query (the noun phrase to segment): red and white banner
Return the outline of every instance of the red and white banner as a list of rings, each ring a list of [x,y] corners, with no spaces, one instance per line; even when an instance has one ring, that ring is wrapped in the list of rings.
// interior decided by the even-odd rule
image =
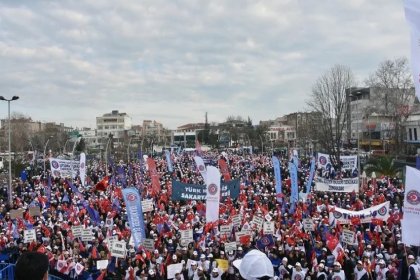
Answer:
[[[219,214],[220,194],[220,190],[221,184],[220,179],[221,175],[219,170],[215,167],[209,165],[207,169],[206,190],[206,223],[214,222],[219,220]]]
[[[223,159],[219,159],[218,163],[219,165],[220,171],[224,177],[224,181],[227,182],[231,180],[231,178],[227,164],[225,160]]]
[[[152,184],[152,189],[154,194],[156,195],[160,193],[161,189],[160,183],[159,176],[156,169],[156,164],[153,158],[147,158],[147,162],[149,174],[151,178]]]
[[[420,246],[420,232],[418,228],[418,224],[420,220],[420,171],[414,168],[406,166],[406,181],[404,201],[403,211],[404,213],[403,220],[401,221],[402,227],[402,242],[407,245]]]
[[[358,219],[358,223],[370,223],[374,220],[386,221],[389,219],[390,215],[389,209],[390,203],[388,200],[387,202],[359,211],[353,211],[336,207],[330,206],[329,211],[329,218],[330,224],[334,224],[338,221],[341,224],[354,224],[354,221]]]
[[[206,175],[207,171],[203,160],[201,157],[197,156],[195,156],[194,159],[195,162],[198,169],[198,170],[202,176],[204,180],[205,182],[206,180]]]

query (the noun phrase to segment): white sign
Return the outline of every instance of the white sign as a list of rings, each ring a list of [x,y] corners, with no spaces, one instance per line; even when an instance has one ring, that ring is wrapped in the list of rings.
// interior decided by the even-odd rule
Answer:
[[[220,228],[220,235],[228,235],[228,237],[231,233],[231,225],[221,225]]]
[[[66,160],[55,158],[51,158],[49,159],[50,163],[52,176],[55,178],[59,177],[63,178],[68,177],[75,178],[77,175],[80,169],[80,161],[70,160]]]
[[[241,225],[241,216],[238,214],[234,216],[233,215],[232,220],[233,226],[238,227],[242,226]]]
[[[240,244],[240,238],[244,236],[250,236],[250,235],[249,231],[243,231],[239,232],[236,232],[235,234],[236,238],[236,242],[239,242]]]
[[[263,227],[263,233],[266,234],[274,234],[275,230],[274,222],[264,222]]]
[[[143,244],[144,248],[149,251],[151,252],[154,251],[155,247],[154,249],[154,239],[144,239]]]
[[[181,245],[183,246],[187,246],[189,243],[194,242],[193,236],[193,232],[192,229],[188,229],[190,230],[180,230],[181,238]]]
[[[303,219],[302,222],[304,229],[307,232],[314,231],[314,224],[312,219],[306,218],[308,219]]]
[[[327,179],[320,177],[318,177],[315,181],[315,190],[317,191],[330,192],[343,192],[348,193],[355,192],[359,192],[359,179],[357,178],[338,179],[338,180]]]
[[[389,212],[389,207],[390,203],[388,200],[387,202],[359,211],[353,211],[336,207],[330,207],[329,217],[331,222],[335,220],[343,224],[350,224],[352,218],[359,218],[361,223],[371,223],[373,218],[383,221],[387,221],[390,215]]]
[[[108,260],[98,260],[97,263],[97,268],[98,270],[105,269],[108,267]]]
[[[236,242],[228,242],[230,243],[225,243],[224,246],[225,248],[225,252],[234,251],[236,251],[237,247]]]
[[[125,258],[126,254],[126,242],[124,241],[113,241],[112,243],[111,252],[111,256],[122,258]]]
[[[30,229],[32,230],[24,230],[24,243],[29,243],[35,240],[36,240],[36,233],[35,229]]]
[[[72,226],[72,232],[74,237],[78,237],[78,238],[82,237],[82,234],[83,226],[79,225],[80,226]]]
[[[351,245],[355,245],[356,243],[356,237],[354,232],[346,229],[343,229],[342,236],[342,242]]]
[[[420,246],[420,231],[417,227],[420,220],[420,184],[419,186],[420,178],[420,173],[417,169],[406,166],[406,179],[403,211],[404,209],[404,218],[401,223],[402,225],[402,241],[407,245]]]
[[[357,155],[353,155],[355,156],[340,156],[340,160],[343,164],[342,169],[349,170],[353,170],[357,168]],[[325,169],[331,166],[330,155],[321,153],[318,153],[317,163],[318,167],[319,168],[323,168]]]
[[[142,209],[143,213],[148,212],[150,212],[154,210],[154,204],[153,199],[148,199],[150,200],[143,200],[142,203]]]
[[[83,229],[82,232],[81,236],[81,240],[85,242],[88,242],[93,240],[93,235],[90,229]]]
[[[253,218],[252,223],[256,225],[258,230],[260,230],[262,228],[264,221],[264,219],[263,218],[256,215]]]
[[[178,263],[176,264],[172,264],[167,267],[167,279],[171,279],[175,278],[175,274],[177,273],[181,273],[183,268],[183,264],[182,263]]]

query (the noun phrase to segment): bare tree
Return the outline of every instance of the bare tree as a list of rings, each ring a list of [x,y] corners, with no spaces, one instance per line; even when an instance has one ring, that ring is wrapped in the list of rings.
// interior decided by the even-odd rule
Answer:
[[[391,118],[394,124],[394,128],[393,137],[396,143],[395,150],[400,152],[402,148],[402,144],[404,140],[405,132],[403,125],[410,113],[412,104],[414,103],[415,97],[412,79],[407,58],[404,57],[393,60],[386,60],[380,63],[377,70],[365,81],[367,86],[379,89],[375,91],[377,96],[370,96],[374,100],[374,104],[371,108],[367,108],[368,112],[369,113],[375,112],[384,116]]]
[[[346,117],[348,109],[348,104],[346,98],[346,89],[353,87],[354,79],[351,69],[349,67],[342,65],[335,65],[320,77],[318,79],[313,86],[311,97],[307,104],[312,110],[320,114],[320,123],[312,129],[319,130],[319,143],[331,156],[332,162],[339,162],[340,154],[340,148],[346,126]]]

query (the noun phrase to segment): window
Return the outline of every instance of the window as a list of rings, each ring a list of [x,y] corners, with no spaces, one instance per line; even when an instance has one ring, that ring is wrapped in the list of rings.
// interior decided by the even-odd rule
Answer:
[[[414,140],[417,141],[418,140],[417,137],[417,128],[413,128],[414,136]]]
[[[412,130],[413,129],[409,128],[409,139],[411,142],[412,138]]]

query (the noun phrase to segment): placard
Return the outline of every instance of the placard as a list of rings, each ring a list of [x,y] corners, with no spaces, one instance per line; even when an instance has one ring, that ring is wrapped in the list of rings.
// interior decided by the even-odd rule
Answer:
[[[36,240],[36,233],[35,229],[30,229],[32,230],[24,230],[24,243],[30,243],[32,241]]]
[[[223,271],[224,272],[226,272],[227,271],[229,267],[229,263],[228,260],[222,259],[216,259],[217,264],[219,269]]]
[[[30,207],[29,208],[29,213],[32,217],[36,216],[40,216],[41,214],[40,208],[37,206],[32,206]]]
[[[145,239],[143,242],[143,247],[147,250],[151,252],[153,252],[155,248],[154,247],[154,239]]]
[[[231,233],[231,226],[230,224],[228,225],[221,225],[220,228],[219,233],[220,231],[220,235],[228,235],[228,237]]]
[[[241,225],[241,217],[238,213],[236,216],[235,214],[232,218],[232,220],[233,226],[238,227],[242,226]]]
[[[78,238],[82,237],[83,226],[79,225],[80,226],[72,226],[72,228],[71,229],[74,237],[80,237]]]
[[[150,212],[154,210],[154,204],[153,199],[148,199],[150,200],[143,200],[142,203],[142,209],[143,213],[148,212]]]
[[[9,211],[11,219],[14,219],[23,218],[23,214],[24,210],[22,209],[13,209]]]
[[[355,233],[352,231],[345,229],[343,229],[342,234],[342,242],[350,245],[354,245],[356,240]]]
[[[249,232],[250,231],[242,231],[240,232],[236,232],[235,235],[236,238],[236,242],[240,243],[240,238],[243,236],[251,236]]]
[[[253,218],[252,223],[256,225],[258,230],[260,230],[262,228],[264,221],[264,219],[263,218],[256,215]]]
[[[97,264],[96,266],[98,270],[105,269],[107,269],[108,265],[108,260],[99,260],[98,259]]]
[[[171,279],[175,278],[175,274],[177,273],[181,273],[183,268],[183,264],[182,263],[178,263],[176,264],[172,264],[167,267],[167,279]]]
[[[303,219],[302,222],[304,229],[307,232],[314,231],[314,224],[312,219],[306,218],[308,219]]]
[[[224,244],[225,252],[234,251],[236,251],[237,247],[237,246],[236,242],[228,242],[230,243],[226,243]]]
[[[111,256],[115,257],[124,258],[125,258],[126,254],[126,242],[124,241],[113,241],[112,243],[111,252]]]
[[[187,246],[189,243],[194,242],[193,235],[193,233],[192,229],[188,229],[190,230],[180,230],[181,238],[181,246]]]
[[[89,242],[93,240],[93,235],[91,231],[91,229],[82,229],[81,240],[85,242]]]
[[[275,231],[275,229],[274,222],[264,222],[263,227],[263,234],[271,234],[273,235]]]

